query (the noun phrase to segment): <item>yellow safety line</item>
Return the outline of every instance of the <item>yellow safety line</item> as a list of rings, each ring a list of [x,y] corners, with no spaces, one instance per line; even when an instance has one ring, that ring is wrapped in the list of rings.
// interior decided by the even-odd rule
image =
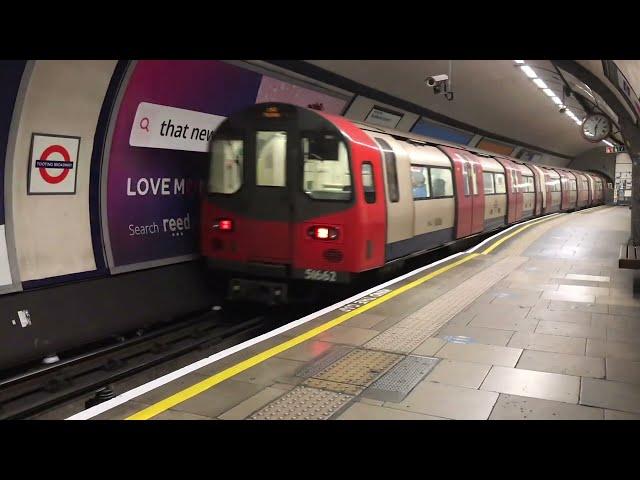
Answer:
[[[500,239],[481,253],[471,253],[461,259],[442,267],[392,291],[350,312],[344,314],[304,333],[236,364],[212,376],[158,402],[126,418],[126,420],[144,420],[152,418],[169,409],[258,364],[324,332],[407,291],[480,255],[486,255],[505,241],[529,227],[557,217],[552,217],[527,224],[508,235]]]

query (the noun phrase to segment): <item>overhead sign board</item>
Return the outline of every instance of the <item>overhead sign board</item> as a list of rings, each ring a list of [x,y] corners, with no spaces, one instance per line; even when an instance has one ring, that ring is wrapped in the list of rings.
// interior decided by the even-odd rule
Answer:
[[[365,123],[366,122],[384,127],[392,128],[396,128],[403,117],[403,114],[396,113],[385,110],[379,107],[375,106],[371,110],[365,119]]]
[[[80,137],[48,134],[41,134],[33,133],[32,138],[28,174],[28,194],[50,195],[55,194],[67,194],[72,195],[76,193],[76,185]]]

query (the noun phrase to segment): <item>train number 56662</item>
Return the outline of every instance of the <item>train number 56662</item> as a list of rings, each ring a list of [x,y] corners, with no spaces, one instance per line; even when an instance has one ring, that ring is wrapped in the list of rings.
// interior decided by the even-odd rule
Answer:
[[[337,279],[337,272],[333,271],[328,271],[309,269],[305,269],[304,274],[304,278],[308,280],[324,281],[331,282],[335,282]]]

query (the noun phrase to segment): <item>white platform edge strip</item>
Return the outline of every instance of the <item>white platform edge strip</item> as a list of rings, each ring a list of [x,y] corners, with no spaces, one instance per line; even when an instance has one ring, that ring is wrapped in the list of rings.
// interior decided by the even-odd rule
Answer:
[[[66,418],[66,420],[87,420],[127,402],[133,399],[170,382],[240,351],[299,326],[378,290],[394,284],[460,256],[474,252],[485,244],[510,231],[532,222],[550,218],[560,215],[560,212],[540,218],[539,217],[514,225],[492,236],[470,249],[452,255],[419,268],[381,284],[294,321],[205,358],[123,393],[112,399]]]

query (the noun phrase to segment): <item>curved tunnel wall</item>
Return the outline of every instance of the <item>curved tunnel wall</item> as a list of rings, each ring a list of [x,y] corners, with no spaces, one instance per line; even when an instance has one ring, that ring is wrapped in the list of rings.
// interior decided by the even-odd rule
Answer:
[[[198,193],[206,172],[207,134],[188,140],[160,138],[156,131],[153,141],[141,145],[137,117],[141,104],[152,105],[149,130],[171,117],[175,125],[195,120],[198,127],[211,131],[215,126],[207,122],[259,101],[285,101],[341,114],[349,98],[218,61],[75,61],[0,62],[0,139],[5,188],[0,213],[6,212],[7,249],[0,234],[0,293],[24,292],[0,296],[0,369],[15,364],[159,321],[168,321],[194,310],[206,308],[215,300],[198,262],[184,262],[197,256]],[[189,217],[189,228],[180,232],[171,229],[148,235],[135,234],[136,228],[144,225],[171,226],[166,220]],[[50,145],[64,146],[69,158],[58,152],[44,154]],[[59,162],[51,168],[42,168],[44,160]],[[46,185],[47,176],[55,182]]]

